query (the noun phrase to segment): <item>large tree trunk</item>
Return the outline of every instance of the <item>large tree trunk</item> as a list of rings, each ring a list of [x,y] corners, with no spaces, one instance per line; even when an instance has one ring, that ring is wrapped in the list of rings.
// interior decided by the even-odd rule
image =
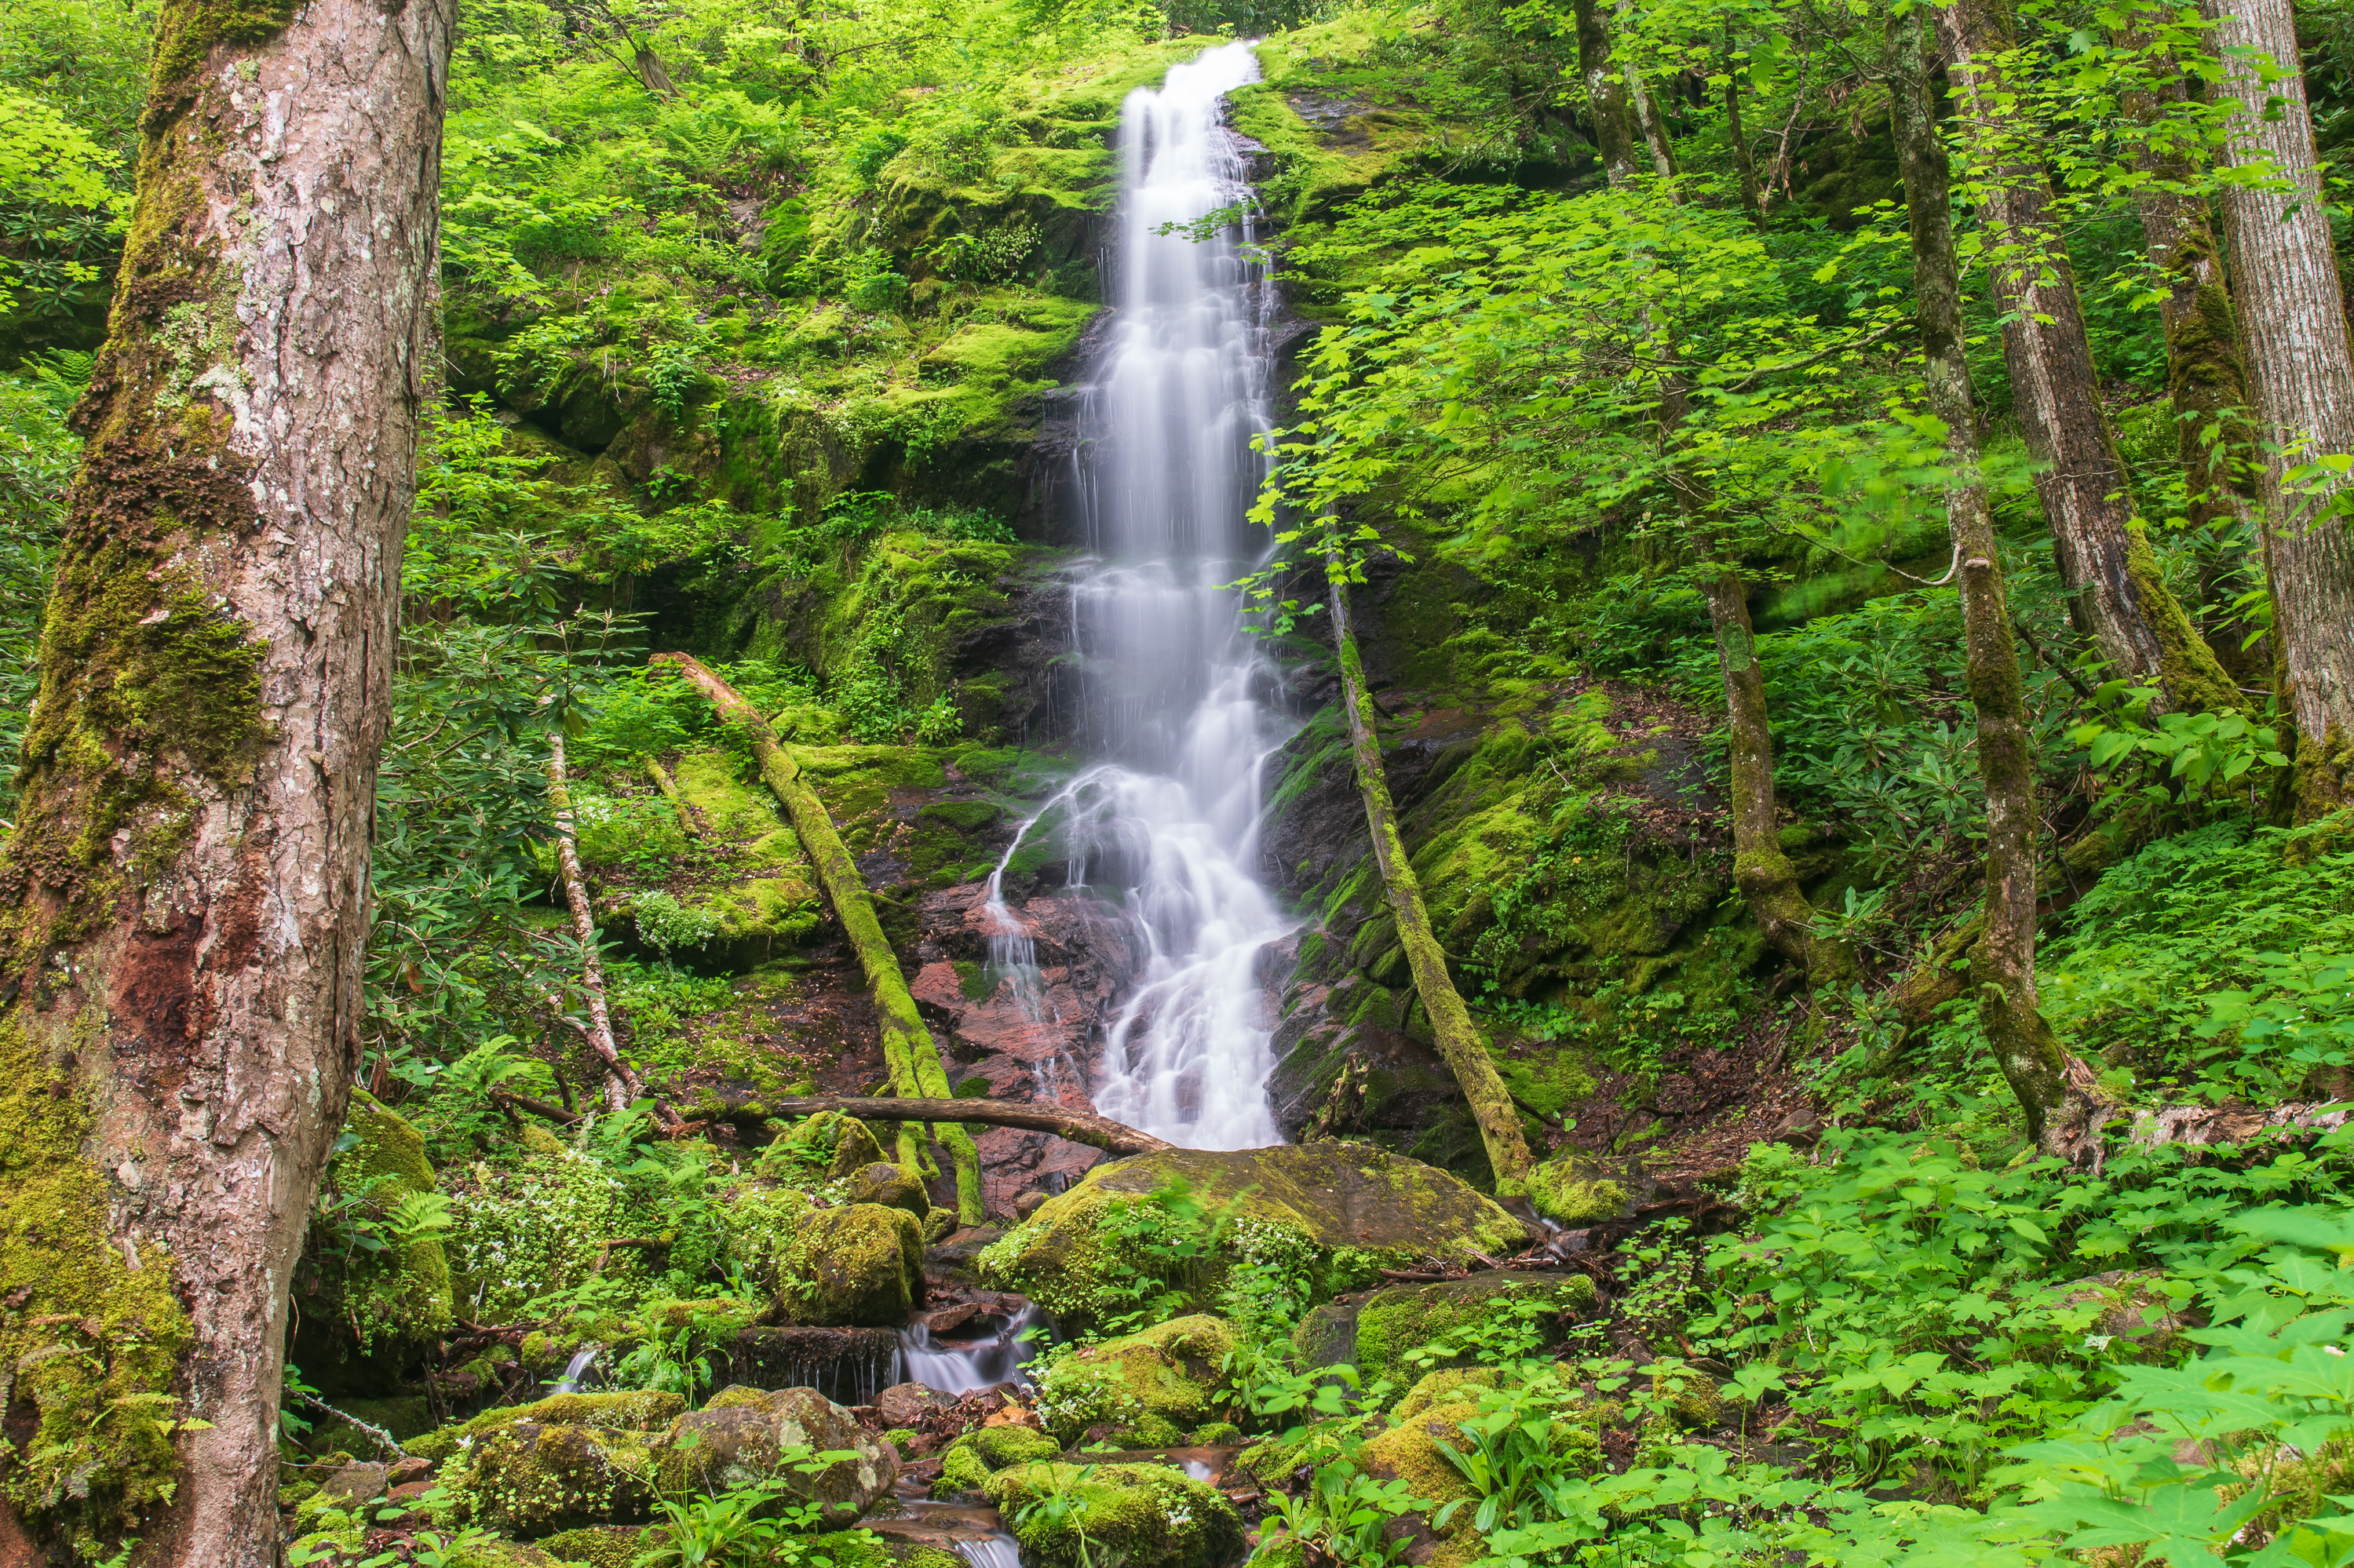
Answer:
[[[1439,1049],[1479,1127],[1500,1195],[1522,1194],[1532,1162],[1515,1106],[1452,980],[1445,954],[1430,924],[1417,878],[1399,833],[1349,615],[1341,567],[1327,566],[1331,611],[1352,756],[1378,871],[1418,995],[1428,1016]]]
[[[2022,111],[2006,55],[2015,45],[2010,0],[1957,0],[1935,12],[1970,167],[1971,189],[1993,258],[1994,288],[2005,313],[2004,344],[2017,412],[2030,453],[2041,468],[2034,481],[2054,537],[2062,578],[2073,593],[2072,612],[2114,677],[2159,690],[2164,706],[2179,711],[2239,707],[2239,694],[2159,574],[2141,522],[2132,512],[2124,468],[2104,412],[2081,309],[2065,248],[2048,217],[2052,198],[2040,130]]]
[[[822,800],[758,712],[716,674],[686,653],[659,653],[652,661],[675,664],[712,703],[722,720],[741,728],[750,741],[763,778],[781,801],[851,941],[868,980],[894,1094],[901,1097],[952,1098],[938,1051],[912,999],[894,950],[882,929],[864,879],[842,842]],[[949,1123],[937,1136],[950,1150],[956,1176],[960,1221],[968,1225],[983,1222],[977,1149],[962,1127]],[[901,1141],[901,1162],[913,1167],[920,1162],[920,1147],[909,1131]]]
[[[1633,122],[1627,88],[1613,59],[1608,29],[1601,9],[1602,0],[1573,0],[1580,80],[1585,92],[1598,153],[1607,182],[1617,185],[1633,175],[1637,169]]]
[[[143,1566],[261,1568],[277,1562],[277,1427],[290,1277],[357,1066],[370,834],[418,435],[436,371],[437,179],[452,5],[333,0],[240,10],[169,0],[158,19],[137,193],[104,349],[76,423],[88,439],[44,625],[38,707],[25,741],[18,825],[0,867],[0,1351],[15,1456],[0,1480],[14,1522],[94,1561],[122,1534],[138,1535]]]
[[[582,986],[591,1022],[582,1035],[604,1065],[608,1108],[615,1112],[625,1111],[639,1091],[635,1075],[622,1061],[612,1033],[593,907],[578,853],[563,734],[558,728],[550,732],[547,772],[551,812],[557,837],[558,867],[572,928],[582,952]]]
[[[1947,458],[1959,476],[1947,491],[1949,528],[1957,564],[1965,630],[1966,677],[1977,720],[1977,746],[1988,810],[1985,909],[1969,960],[1988,1042],[2037,1140],[2084,1076],[2041,1014],[2034,969],[2040,855],[2032,736],[1986,487],[1978,476],[1976,413],[1966,358],[1960,273],[1951,222],[1947,164],[1930,101],[1926,22],[1917,10],[1890,22],[1892,121],[1908,209],[1924,357],[1924,388],[1929,409],[1946,428]],[[1932,957],[1941,969],[1951,958],[1941,948]]]
[[[2224,197],[2230,260],[2259,431],[2265,441],[2300,455],[2270,457],[2260,481],[2285,705],[2296,727],[2296,779],[2298,816],[2309,820],[2354,802],[2354,561],[2346,521],[2317,511],[2322,503],[2343,503],[2342,482],[2298,494],[2284,482],[2288,464],[2354,452],[2354,374],[2337,265],[2288,0],[2233,0],[2208,6],[2216,50],[2252,49],[2269,57],[2282,74],[2267,86],[2246,57],[2231,60],[2226,90],[2243,106],[2232,121],[2231,156],[2241,164],[2268,160],[2295,186],[2292,193],[2232,187]],[[2277,117],[2267,117],[2264,105],[2276,95],[2283,102]]]

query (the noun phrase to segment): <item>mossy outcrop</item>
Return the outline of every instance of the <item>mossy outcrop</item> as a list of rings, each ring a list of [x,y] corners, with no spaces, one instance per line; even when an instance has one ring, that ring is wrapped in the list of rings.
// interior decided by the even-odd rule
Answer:
[[[472,1439],[459,1473],[448,1479],[459,1517],[499,1532],[527,1539],[593,1525],[642,1520],[654,1511],[654,1454],[643,1433],[603,1427],[515,1420]]]
[[[857,1203],[809,1214],[785,1252],[779,1303],[799,1322],[818,1326],[897,1326],[917,1302],[921,1288],[924,1242],[921,1223],[906,1210],[870,1203]]]
[[[726,1239],[727,1256],[745,1279],[774,1297],[780,1294],[792,1277],[786,1259],[805,1222],[816,1210],[814,1200],[805,1192],[781,1182],[756,1178],[735,1182],[722,1192],[716,1208]]]
[[[453,1281],[447,1249],[439,1233],[427,1228],[398,1234],[395,1213],[406,1198],[438,1192],[437,1176],[427,1158],[421,1136],[408,1121],[364,1091],[355,1091],[344,1129],[346,1145],[330,1165],[330,1180],[384,1245],[375,1250],[354,1245],[335,1245],[324,1227],[313,1226],[297,1278],[304,1287],[296,1354],[309,1379],[329,1393],[379,1392],[449,1330],[454,1317]]]
[[[652,1434],[662,1432],[686,1408],[682,1396],[666,1391],[639,1390],[604,1393],[561,1393],[525,1404],[498,1407],[428,1433],[404,1444],[409,1453],[439,1461],[461,1450],[472,1441],[508,1425],[526,1422],[543,1425],[588,1426],[620,1433]]]
[[[735,1385],[716,1395],[704,1409],[679,1415],[656,1447],[656,1475],[663,1493],[675,1496],[695,1491],[716,1495],[770,1481],[780,1482],[800,1500],[819,1507],[828,1521],[846,1526],[889,1492],[899,1472],[892,1446],[863,1429],[850,1414],[807,1387],[767,1392]],[[842,1451],[853,1455],[809,1474],[795,1467],[815,1454]]]
[[[845,1195],[851,1204],[871,1204],[904,1210],[922,1221],[929,1221],[931,1204],[921,1181],[900,1167],[882,1160],[859,1168],[850,1178]]]
[[[1623,1183],[1601,1178],[1591,1160],[1571,1157],[1548,1161],[1537,1167],[1529,1179],[1527,1196],[1534,1208],[1546,1218],[1566,1226],[1588,1225],[1620,1217],[1628,1208],[1628,1195]]]
[[[1172,1467],[1155,1465],[1080,1465],[1041,1463],[1006,1468],[990,1477],[982,1490],[1004,1515],[1017,1520],[1013,1527],[1025,1568],[1081,1568],[1095,1556],[1115,1551],[1129,1568],[1213,1568],[1238,1558],[1243,1549],[1242,1523],[1232,1504],[1218,1490]],[[1060,1498],[1064,1506],[1021,1515],[1024,1506],[1049,1496]]]
[[[1367,1388],[1385,1379],[1401,1385],[1416,1374],[1416,1364],[1408,1353],[1430,1349],[1439,1352],[1427,1365],[1466,1367],[1475,1360],[1479,1340],[1527,1318],[1550,1340],[1558,1319],[1580,1316],[1595,1306],[1597,1288],[1585,1275],[1544,1276],[1490,1273],[1457,1280],[1384,1288],[1360,1300],[1320,1307],[1296,1330],[1293,1343],[1308,1365],[1353,1363]]]
[[[991,1473],[1008,1467],[1053,1459],[1061,1450],[1061,1445],[1046,1434],[1028,1427],[1010,1425],[985,1427],[956,1438],[942,1453],[940,1474],[932,1489],[935,1498],[980,1491]]]
[[[1223,1363],[1236,1347],[1233,1330],[1221,1319],[1193,1314],[1141,1331],[1083,1347],[1055,1362],[1038,1381],[1039,1414],[1055,1437],[1075,1445],[1093,1427],[1110,1426],[1109,1440],[1137,1446],[1164,1446],[1181,1442],[1184,1432],[1213,1417]]]
[[[1529,1244],[1528,1226],[1457,1177],[1371,1145],[1336,1141],[1235,1151],[1171,1150],[1097,1167],[1076,1187],[1045,1203],[1026,1223],[985,1250],[978,1262],[986,1280],[1037,1299],[1068,1327],[1085,1327],[1103,1307],[1108,1262],[1099,1228],[1111,1202],[1139,1202],[1174,1186],[1213,1210],[1230,1209],[1240,1228],[1278,1234],[1308,1250],[1320,1291],[1343,1290],[1376,1277],[1380,1269],[1430,1256],[1468,1262],[1477,1255],[1519,1252]],[[1186,1286],[1214,1288],[1215,1280],[1193,1279]]]

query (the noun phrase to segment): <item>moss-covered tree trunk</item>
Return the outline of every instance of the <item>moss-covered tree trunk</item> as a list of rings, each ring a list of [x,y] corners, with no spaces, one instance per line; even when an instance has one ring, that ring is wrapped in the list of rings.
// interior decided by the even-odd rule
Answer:
[[[1419,885],[1397,827],[1359,655],[1350,621],[1343,566],[1328,567],[1331,613],[1352,751],[1377,868],[1419,998],[1431,1022],[1438,1047],[1479,1127],[1500,1195],[1522,1194],[1532,1162],[1515,1106],[1452,980],[1445,954],[1432,928]]]
[[[2157,689],[2165,706],[2179,710],[2225,710],[2242,705],[2239,694],[2159,573],[2142,524],[2132,510],[2124,467],[2102,405],[2083,314],[2064,243],[2051,221],[2052,191],[2042,162],[2049,150],[2009,75],[2017,68],[2012,0],[1956,0],[1935,12],[1938,33],[1947,53],[1961,137],[1969,159],[1969,195],[1983,225],[1997,296],[2004,311],[2003,341],[2017,414],[2030,452],[2040,466],[2034,482],[2055,541],[2055,556],[2080,629],[2094,646],[2110,676]]]
[[[2341,284],[2289,0],[2233,0],[2207,7],[2218,51],[2239,49],[2220,89],[2241,105],[2231,123],[2231,156],[2239,164],[2265,160],[2288,178],[2293,191],[2232,186],[2224,197],[2231,264],[2258,429],[2271,450],[2259,480],[2284,701],[2296,727],[2296,779],[2298,815],[2307,821],[2354,803],[2354,558],[2347,519],[2326,509],[2348,500],[2343,478],[2306,488],[2290,482],[2292,466],[2354,451],[2354,364],[2341,298]],[[2265,82],[2249,51],[2268,58],[2283,74]]]
[[[722,720],[741,729],[749,739],[763,777],[785,809],[857,954],[868,981],[894,1094],[903,1098],[951,1098],[943,1062],[914,1001],[892,947],[883,932],[863,878],[836,832],[823,802],[759,714],[715,673],[684,653],[654,654],[655,662],[676,664],[710,701]],[[978,1225],[984,1216],[976,1149],[970,1134],[960,1125],[948,1124],[937,1135],[953,1157],[960,1223]],[[920,1142],[909,1125],[902,1124],[900,1162],[913,1170],[921,1164]]]
[[[1626,84],[1613,58],[1608,25],[1602,13],[1602,0],[1573,0],[1579,77],[1585,92],[1598,154],[1608,182],[1617,185],[1637,172],[1633,121]]]
[[[626,1110],[638,1091],[636,1077],[620,1057],[611,1028],[593,908],[578,853],[567,774],[565,739],[560,730],[551,730],[546,772],[551,815],[557,831],[558,867],[572,929],[582,951],[582,988],[589,1015],[589,1025],[582,1036],[603,1063],[608,1108],[616,1112]]]
[[[2034,969],[2040,859],[2032,736],[1986,486],[1979,476],[1977,418],[1966,357],[1960,271],[1951,220],[1947,163],[1929,97],[1928,22],[1919,10],[1890,22],[1892,121],[1909,214],[1926,403],[1946,428],[1946,459],[1956,472],[1946,496],[1965,626],[1966,676],[1977,723],[1976,747],[1986,795],[1988,818],[1984,915],[1969,950],[1970,977],[1989,1044],[2038,1140],[2051,1125],[2079,1125],[2085,1118],[2071,1114],[2070,1097],[2089,1075],[2064,1050],[2041,1013]],[[1951,949],[1940,946],[1931,961],[1949,964]]]
[[[452,6],[445,0],[313,0],[305,6],[166,0],[157,18],[137,190],[103,351],[75,423],[87,439],[43,629],[38,703],[22,753],[23,794],[0,876],[0,1351],[11,1453],[0,1490],[16,1529],[54,1542],[52,1561],[101,1561],[109,1541],[137,1535],[136,1563],[180,1568],[261,1568],[277,1563],[277,1425],[291,1276],[357,1067],[373,790],[387,724],[402,538],[413,500],[416,443],[436,372],[437,183]]]

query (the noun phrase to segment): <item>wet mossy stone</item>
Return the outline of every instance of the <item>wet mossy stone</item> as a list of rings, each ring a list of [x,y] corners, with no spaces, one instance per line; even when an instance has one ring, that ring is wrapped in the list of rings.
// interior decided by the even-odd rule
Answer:
[[[1049,1431],[1065,1444],[1076,1443],[1091,1427],[1108,1426],[1144,1446],[1173,1446],[1182,1431],[1213,1418],[1222,1367],[1235,1347],[1233,1331],[1223,1320],[1205,1315],[1193,1315],[1083,1348],[1057,1361],[1038,1381],[1038,1410]]]
[[[815,1202],[806,1192],[775,1181],[755,1178],[735,1182],[720,1193],[716,1207],[726,1243],[726,1256],[746,1279],[775,1297],[790,1277],[784,1260],[805,1222],[816,1210]]]
[[[934,1497],[980,1491],[988,1477],[999,1468],[1052,1459],[1060,1453],[1060,1444],[1044,1433],[1029,1427],[1010,1425],[982,1428],[958,1437],[943,1450],[940,1478],[933,1485]]]
[[[843,1180],[865,1166],[885,1161],[882,1147],[871,1129],[857,1118],[842,1115],[832,1132],[833,1157],[829,1173],[832,1180]]]
[[[986,1480],[981,1490],[1013,1525],[1024,1568],[1075,1568],[1115,1552],[1127,1568],[1214,1568],[1239,1558],[1244,1549],[1243,1525],[1232,1504],[1216,1489],[1170,1467],[1147,1464],[1084,1465],[1037,1463],[1001,1469]],[[1065,1507],[1023,1514],[1026,1506],[1050,1495],[1062,1498]]]
[[[1400,1403],[1396,1423],[1366,1441],[1362,1451],[1368,1470],[1382,1479],[1405,1479],[1415,1495],[1436,1508],[1477,1495],[1462,1473],[1438,1446],[1441,1442],[1466,1453],[1474,1446],[1459,1424],[1480,1413],[1482,1394],[1501,1380],[1492,1369],[1447,1369],[1425,1375]],[[1566,1470],[1590,1476],[1599,1470],[1603,1457],[1591,1423],[1570,1419],[1552,1422],[1548,1445]],[[1446,1533],[1455,1536],[1469,1529],[1469,1510],[1458,1510]]]
[[[525,1404],[498,1407],[403,1443],[405,1450],[416,1456],[440,1461],[457,1450],[462,1440],[477,1438],[516,1422],[588,1426],[618,1432],[652,1433],[663,1431],[686,1408],[684,1399],[673,1393],[659,1391],[622,1391],[619,1392],[559,1393]]]
[[[868,1203],[904,1210],[921,1222],[928,1220],[932,1206],[922,1182],[897,1165],[881,1160],[860,1167],[851,1175],[845,1199],[852,1204]]]
[[[802,1224],[784,1256],[785,1283],[779,1301],[799,1322],[815,1326],[897,1326],[916,1305],[921,1285],[924,1245],[920,1222],[906,1210],[870,1203],[856,1203],[812,1213]]]
[[[733,1385],[714,1397],[704,1409],[679,1415],[656,1446],[657,1478],[665,1496],[698,1492],[716,1496],[772,1480],[782,1483],[798,1499],[819,1507],[829,1523],[847,1526],[890,1491],[898,1476],[898,1458],[890,1445],[860,1426],[854,1415],[810,1388],[769,1392]],[[838,1451],[852,1455],[809,1474],[795,1468],[813,1455]]]
[[[1541,1214],[1564,1226],[1585,1226],[1620,1217],[1628,1210],[1628,1195],[1622,1183],[1603,1179],[1591,1160],[1571,1157],[1542,1163],[1530,1174],[1527,1197]]]
[[[1590,1312],[1597,1298],[1594,1281],[1580,1273],[1554,1276],[1490,1273],[1432,1284],[1394,1287],[1373,1293],[1359,1308],[1355,1323],[1354,1364],[1367,1387],[1384,1378],[1401,1382],[1414,1374],[1406,1353],[1429,1346],[1446,1345],[1452,1352],[1439,1359],[1438,1365],[1466,1366],[1477,1358],[1471,1340],[1476,1330],[1511,1318],[1513,1308],[1528,1303],[1567,1317]]]
[[[464,1520],[527,1540],[596,1524],[634,1522],[652,1516],[653,1456],[642,1433],[590,1426],[515,1421],[474,1438],[459,1474],[451,1480],[458,1511]]]
[[[645,1529],[624,1526],[595,1526],[552,1534],[539,1543],[540,1549],[556,1560],[578,1565],[582,1568],[631,1568],[655,1542]]]
[[[1371,1282],[1381,1270],[1431,1256],[1458,1261],[1520,1252],[1531,1240],[1529,1226],[1454,1175],[1366,1143],[1326,1141],[1237,1151],[1169,1150],[1096,1167],[1077,1186],[1044,1203],[1029,1220],[986,1250],[978,1262],[986,1282],[1037,1299],[1069,1330],[1088,1328],[1103,1308],[1106,1257],[1098,1226],[1113,1199],[1139,1200],[1180,1184],[1208,1209],[1234,1206],[1238,1226],[1285,1234],[1310,1248],[1316,1288],[1329,1294]]]

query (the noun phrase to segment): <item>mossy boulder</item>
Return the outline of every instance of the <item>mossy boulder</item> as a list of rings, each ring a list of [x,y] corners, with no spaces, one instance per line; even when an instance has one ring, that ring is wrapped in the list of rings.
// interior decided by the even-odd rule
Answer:
[[[1061,1497],[1068,1506],[1055,1510],[1040,1510],[1013,1525],[1025,1568],[1076,1568],[1108,1552],[1117,1552],[1127,1568],[1214,1568],[1238,1559],[1244,1550],[1243,1525],[1232,1504],[1218,1490],[1168,1466],[1119,1464],[1097,1466],[1039,1463],[1010,1467],[991,1475],[981,1489],[1005,1517],[1015,1520],[1025,1506],[1051,1494]]]
[[[815,1199],[796,1187],[756,1177],[736,1182],[720,1194],[716,1207],[726,1240],[726,1255],[744,1277],[773,1297],[784,1288],[791,1277],[785,1259],[805,1222],[816,1210]]]
[[[924,1244],[921,1223],[907,1211],[867,1202],[815,1212],[805,1220],[783,1255],[780,1303],[800,1322],[814,1326],[895,1326],[904,1321],[920,1296]]]
[[[1173,1446],[1184,1431],[1212,1418],[1222,1363],[1235,1347],[1233,1331],[1224,1321],[1205,1314],[1177,1319],[1140,1332],[1083,1347],[1056,1361],[1038,1380],[1038,1410],[1050,1433],[1066,1443],[1076,1443],[1092,1427],[1110,1425],[1112,1438],[1142,1446]]]
[[[984,1427],[956,1438],[942,1453],[940,1477],[932,1489],[936,1497],[980,1491],[990,1475],[1007,1467],[1053,1459],[1060,1451],[1060,1445],[1044,1432],[1010,1425],[997,1427]]]
[[[618,1432],[647,1434],[663,1431],[685,1408],[685,1401],[674,1393],[644,1390],[556,1394],[526,1404],[497,1407],[403,1443],[408,1453],[440,1462],[470,1441],[515,1423],[587,1426]]]
[[[906,1210],[920,1222],[928,1220],[932,1207],[921,1181],[897,1165],[880,1160],[861,1167],[851,1176],[845,1193],[848,1202],[854,1204],[866,1203]]]
[[[540,1542],[540,1549],[557,1561],[581,1565],[585,1568],[631,1568],[654,1543],[646,1529],[628,1526],[598,1526],[559,1532]]]
[[[1620,1217],[1628,1211],[1628,1195],[1623,1184],[1601,1178],[1591,1160],[1572,1157],[1545,1162],[1530,1173],[1527,1196],[1535,1209],[1547,1218],[1565,1226],[1585,1226]]]
[[[1461,1423],[1482,1412],[1482,1399],[1504,1380],[1493,1369],[1445,1369],[1420,1378],[1401,1402],[1395,1425],[1368,1439],[1362,1451],[1369,1471],[1382,1479],[1405,1479],[1415,1495],[1431,1504],[1434,1511],[1448,1503],[1476,1498],[1475,1490],[1438,1446],[1443,1443],[1461,1452],[1469,1452],[1473,1442],[1462,1432]],[[1602,1453],[1591,1425],[1556,1418],[1550,1426],[1549,1446],[1565,1471],[1591,1476],[1601,1468]],[[1469,1530],[1469,1511],[1464,1509],[1452,1517],[1445,1534],[1458,1538]]]
[[[329,1168],[334,1185],[390,1245],[373,1252],[355,1246],[323,1248],[315,1227],[297,1284],[302,1290],[295,1357],[320,1386],[336,1393],[388,1392],[399,1374],[446,1333],[454,1319],[453,1281],[448,1252],[440,1234],[429,1231],[398,1239],[387,1224],[401,1202],[439,1189],[421,1136],[409,1122],[365,1092],[356,1090],[344,1128],[349,1141]]]
[[[1598,1295],[1592,1280],[1584,1275],[1538,1276],[1490,1273],[1456,1280],[1388,1288],[1373,1293],[1356,1308],[1352,1361],[1367,1387],[1384,1378],[1402,1383],[1416,1374],[1407,1353],[1433,1346],[1444,1352],[1423,1366],[1466,1366],[1477,1359],[1477,1342],[1483,1334],[1509,1328],[1515,1319],[1532,1320],[1542,1339],[1553,1338],[1551,1319],[1590,1313]],[[1295,1334],[1295,1346],[1306,1351],[1307,1323]]]
[[[1516,1254],[1530,1243],[1528,1225],[1450,1173],[1362,1143],[1331,1141],[1235,1151],[1166,1150],[1097,1167],[1076,1186],[1044,1204],[1028,1221],[987,1249],[978,1261],[985,1281],[1037,1299],[1068,1329],[1087,1328],[1105,1308],[1108,1256],[1100,1227],[1112,1202],[1142,1201],[1165,1189],[1181,1186],[1206,1206],[1237,1205],[1232,1247],[1292,1244],[1307,1251],[1316,1288],[1325,1294],[1371,1282],[1380,1271],[1429,1256],[1469,1262],[1477,1255]],[[1214,1287],[1215,1280],[1191,1280],[1189,1286]]]
[[[819,1506],[829,1522],[846,1526],[889,1492],[898,1475],[898,1458],[889,1444],[862,1428],[849,1413],[807,1387],[769,1392],[738,1386],[723,1390],[703,1409],[678,1416],[656,1448],[656,1476],[664,1495],[701,1491],[714,1496],[773,1480],[781,1482],[798,1499]],[[813,1473],[802,1473],[794,1467],[829,1450],[853,1455]]]
[[[653,1511],[653,1454],[642,1432],[517,1420],[472,1439],[461,1469],[450,1481],[461,1519],[526,1540],[597,1524],[642,1520]]]

